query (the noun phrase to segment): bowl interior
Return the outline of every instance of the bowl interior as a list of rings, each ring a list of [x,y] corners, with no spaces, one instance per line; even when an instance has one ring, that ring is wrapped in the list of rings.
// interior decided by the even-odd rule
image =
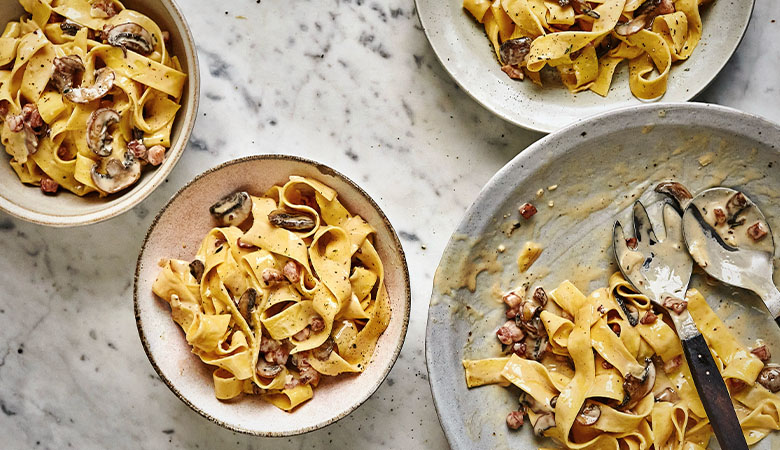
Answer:
[[[544,76],[544,87],[539,87],[528,80],[521,82],[510,79],[501,71],[491,44],[485,34],[483,25],[478,23],[462,6],[462,1],[416,0],[418,14],[432,47],[447,71],[466,92],[485,107],[506,120],[526,128],[549,133],[579,119],[612,109],[642,103],[631,95],[628,84],[627,62],[622,62],[616,73],[608,97],[602,97],[590,91],[572,94],[554,76]],[[715,1],[702,6],[703,34],[698,47],[689,59],[672,65],[667,91],[662,100],[669,102],[690,100],[710,83],[732,55],[747,28],[753,6],[753,0],[744,0],[737,2]],[[545,73],[553,74],[546,69]]]
[[[193,41],[185,21],[171,0],[128,0],[123,2],[125,7],[139,11],[156,21],[162,29],[171,32],[171,52],[178,57],[184,70],[188,75],[181,101],[181,108],[177,114],[172,130],[171,139],[172,144],[163,163],[155,169],[144,171],[142,177],[131,189],[101,199],[95,193],[82,197],[66,192],[51,196],[43,195],[38,187],[22,184],[9,164],[10,157],[0,143],[0,208],[13,215],[26,220],[52,226],[71,226],[97,222],[124,212],[142,200],[160,184],[176,164],[186,145],[197,112],[198,96],[198,64]],[[7,5],[0,9],[0,23],[4,27],[9,21],[18,20],[25,11],[16,0],[9,0]]]
[[[310,431],[336,421],[356,408],[375,391],[384,379],[395,361],[405,336],[410,308],[409,280],[404,254],[396,234],[384,215],[366,194],[342,175],[325,166],[297,158],[281,156],[260,156],[233,161],[206,172],[181,190],[162,211],[152,225],[138,260],[135,287],[136,315],[140,336],[151,362],[161,377],[176,395],[195,410],[215,422],[237,431],[267,436],[290,435]],[[160,269],[158,262],[164,258],[192,259],[206,233],[215,226],[207,208],[224,195],[239,189],[261,196],[272,185],[285,183],[290,175],[300,175],[317,179],[336,190],[341,201],[349,211],[366,219],[376,230],[376,246],[385,268],[387,288],[391,304],[392,316],[388,327],[379,340],[371,362],[362,374],[323,378],[323,382],[315,389],[313,398],[289,414],[254,396],[245,396],[236,401],[222,402],[214,397],[212,377],[213,368],[203,363],[192,353],[179,326],[172,320],[168,304],[152,294],[151,287]]]
[[[607,285],[608,276],[617,270],[610,247],[612,227],[616,218],[626,225],[634,200],[641,199],[658,225],[661,199],[651,190],[659,181],[678,179],[695,193],[716,184],[742,189],[760,206],[773,230],[780,229],[780,179],[776,175],[780,155],[775,143],[780,142],[780,127],[753,116],[725,108],[699,104],[651,105],[602,115],[544,138],[511,161],[484,188],[449,242],[436,275],[428,320],[426,352],[430,381],[440,420],[453,449],[535,448],[543,444],[533,438],[530,428],[509,433],[505,424],[506,413],[517,408],[519,389],[494,386],[466,389],[462,360],[499,356],[501,349],[494,332],[505,320],[500,294],[520,285],[516,258],[525,241],[538,241],[545,249],[529,271],[530,282],[551,289],[567,278],[585,293]],[[745,345],[755,345],[756,338],[763,338],[771,349],[780,349],[780,331],[754,294],[724,286],[708,286],[699,272],[694,274],[691,285],[704,293],[711,306]],[[540,211],[528,222],[519,217],[517,207],[530,200]],[[754,447],[767,450],[780,444],[777,432]],[[476,279],[476,291],[462,287]],[[503,253],[496,252],[499,245],[507,247]],[[541,187],[545,194],[536,196]]]

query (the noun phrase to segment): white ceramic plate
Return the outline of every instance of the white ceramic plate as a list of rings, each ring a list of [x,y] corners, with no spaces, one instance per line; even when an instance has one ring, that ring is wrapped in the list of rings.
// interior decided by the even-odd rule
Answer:
[[[423,28],[434,51],[444,67],[464,91],[489,110],[508,121],[522,127],[543,132],[551,132],[582,118],[621,107],[642,104],[630,92],[628,84],[628,70],[625,61],[619,68],[607,98],[588,91],[572,95],[558,80],[547,77],[542,88],[527,80],[522,82],[509,79],[501,70],[491,45],[485,34],[483,25],[478,23],[462,6],[462,0],[416,0],[417,11]],[[703,23],[703,36],[693,55],[687,60],[673,65],[669,78],[668,89],[662,100],[666,102],[688,101],[708,86],[734,53],[747,28],[755,0],[716,0],[701,8]]]
[[[126,8],[137,10],[155,20],[162,29],[170,32],[172,53],[178,57],[184,70],[188,75],[181,101],[181,108],[178,112],[172,130],[170,148],[163,163],[156,168],[144,170],[139,181],[128,190],[101,199],[95,194],[80,197],[61,189],[57,195],[44,195],[37,186],[23,185],[9,164],[10,157],[0,143],[0,209],[14,216],[31,222],[49,226],[62,227],[77,226],[100,222],[125,212],[142,201],[163,182],[180,158],[186,146],[197,114],[199,95],[199,69],[195,45],[188,24],[173,0],[128,0],[123,2]],[[5,26],[9,21],[18,20],[25,12],[16,0],[5,0],[0,11],[0,25]]]
[[[534,438],[529,427],[511,433],[504,424],[507,412],[517,409],[519,390],[494,385],[467,390],[461,360],[499,356],[500,348],[494,331],[506,321],[500,295],[518,285],[516,256],[525,241],[532,240],[545,246],[542,255],[529,270],[544,287],[551,289],[567,278],[585,292],[606,286],[608,276],[616,271],[610,246],[612,229],[616,217],[626,224],[632,203],[639,198],[650,207],[651,217],[657,218],[657,196],[651,188],[661,181],[676,178],[695,192],[716,185],[732,186],[746,192],[761,208],[774,231],[780,229],[780,149],[780,126],[754,116],[715,105],[692,103],[686,104],[648,105],[603,114],[556,132],[533,144],[501,169],[486,185],[466,214],[447,246],[435,278],[426,334],[426,355],[431,387],[440,421],[453,449],[538,448],[542,443]],[[718,315],[730,326],[745,345],[755,345],[755,338],[763,338],[776,356],[780,354],[780,331],[755,294],[724,286],[709,287],[696,272],[690,285],[701,290]],[[518,206],[530,200],[540,210],[529,222],[519,218]],[[752,448],[766,450],[780,447],[780,433],[776,433]],[[475,292],[464,287],[476,279]],[[507,248],[503,253],[496,252],[500,244]],[[718,448],[714,438],[711,448]]]
[[[410,308],[410,289],[407,265],[401,244],[391,224],[375,202],[361,189],[345,176],[322,164],[296,157],[280,155],[263,155],[243,158],[227,162],[198,176],[176,193],[155,219],[150,227],[138,258],[134,288],[135,314],[140,338],[151,363],[161,378],[175,395],[194,410],[215,423],[235,431],[262,436],[287,436],[315,430],[341,419],[358,407],[376,391],[394,364],[404,341],[408,324]],[[193,259],[203,237],[215,225],[208,211],[209,206],[227,194],[239,190],[245,190],[252,194],[262,194],[273,185],[286,183],[290,175],[306,176],[319,180],[337,191],[339,199],[349,211],[362,217],[375,228],[377,250],[384,265],[386,287],[389,295],[392,314],[388,327],[379,339],[371,361],[362,374],[324,377],[314,392],[314,397],[288,414],[255,396],[244,396],[234,401],[225,402],[217,400],[214,394],[212,375],[214,368],[206,365],[191,351],[178,324],[173,321],[168,303],[152,294],[152,285],[160,270],[158,263],[162,258]]]

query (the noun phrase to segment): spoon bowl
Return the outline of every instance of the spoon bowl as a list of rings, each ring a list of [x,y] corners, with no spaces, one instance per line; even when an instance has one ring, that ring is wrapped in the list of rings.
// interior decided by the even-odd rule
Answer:
[[[771,230],[764,216],[755,203],[742,193],[733,189],[720,187],[704,190],[689,202],[683,216],[683,233],[689,252],[696,263],[710,276],[724,283],[752,291],[761,297],[772,316],[779,320],[780,312],[780,294],[772,281],[773,267],[774,241]]]

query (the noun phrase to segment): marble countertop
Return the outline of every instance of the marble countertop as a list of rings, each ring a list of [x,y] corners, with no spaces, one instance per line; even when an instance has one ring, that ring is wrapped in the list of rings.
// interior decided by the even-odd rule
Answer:
[[[140,206],[108,222],[75,229],[53,229],[29,224],[0,213],[0,266],[0,432],[3,448],[273,448],[281,450],[317,447],[374,448],[447,448],[428,387],[424,353],[424,332],[433,274],[448,238],[483,184],[508,160],[542,135],[511,126],[482,108],[459,89],[438,63],[421,29],[411,0],[329,0],[306,2],[180,0],[197,42],[202,76],[200,112],[189,147],[168,180]],[[264,439],[229,432],[199,416],[174,396],[152,370],[140,344],[132,310],[132,276],[141,241],[153,217],[176,190],[200,172],[229,159],[257,153],[289,153],[321,161],[348,175],[377,200],[399,233],[408,256],[413,298],[410,326],[403,351],[387,380],[371,399],[346,418],[322,430],[292,438]],[[728,105],[780,121],[777,84],[780,2],[758,0],[750,28],[735,57],[699,100]]]

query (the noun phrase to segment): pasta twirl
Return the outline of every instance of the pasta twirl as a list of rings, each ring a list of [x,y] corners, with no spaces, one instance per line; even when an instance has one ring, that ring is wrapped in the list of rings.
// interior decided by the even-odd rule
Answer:
[[[628,61],[630,89],[634,96],[647,100],[660,98],[665,92],[672,62],[688,59],[697,46],[702,34],[702,24],[698,6],[705,1],[695,0],[503,0],[464,0],[463,6],[479,22],[483,24],[504,72],[511,78],[523,80],[526,75],[540,85],[539,71],[548,66],[557,70],[562,82],[572,93],[590,90],[604,97],[608,94],[615,71],[622,61]]]
[[[172,317],[181,327],[192,350],[205,363],[215,367],[213,379],[216,398],[226,400],[245,394],[257,394],[280,409],[289,411],[312,397],[320,377],[362,372],[370,362],[377,341],[388,325],[390,317],[389,299],[385,288],[383,264],[373,244],[374,229],[359,216],[349,213],[331,188],[313,179],[292,176],[285,185],[272,187],[262,198],[238,192],[213,205],[211,212],[224,226],[213,228],[203,240],[194,261],[167,260],[153,286],[154,293],[170,304]]]
[[[509,413],[507,424],[514,429],[521,425],[525,414],[537,434],[553,437],[566,449],[704,449],[711,438],[712,431],[694,386],[676,334],[664,320],[662,313],[653,311],[647,298],[635,292],[620,274],[616,273],[609,279],[609,289],[600,289],[586,296],[567,280],[548,294],[540,287],[520,305],[518,320],[508,322],[496,333],[510,355],[463,362],[467,384],[470,388],[488,384],[513,384],[523,392],[521,410]],[[752,445],[780,427],[780,397],[766,388],[780,388],[765,381],[763,374],[774,369],[756,356],[769,352],[751,351],[740,344],[696,290],[687,293],[688,309],[709,345],[729,389],[747,442]],[[623,384],[628,376],[649,369],[645,390],[630,390]],[[627,312],[641,319],[632,326]]]
[[[160,165],[171,142],[170,135],[187,76],[181,69],[178,59],[166,49],[167,34],[153,21],[139,12],[127,9],[117,0],[19,0],[29,15],[6,25],[0,39],[0,139],[11,159],[10,164],[23,183],[39,185],[44,193],[56,193],[60,187],[80,196],[95,192],[102,196],[122,191],[135,183],[139,178],[143,167]]]

